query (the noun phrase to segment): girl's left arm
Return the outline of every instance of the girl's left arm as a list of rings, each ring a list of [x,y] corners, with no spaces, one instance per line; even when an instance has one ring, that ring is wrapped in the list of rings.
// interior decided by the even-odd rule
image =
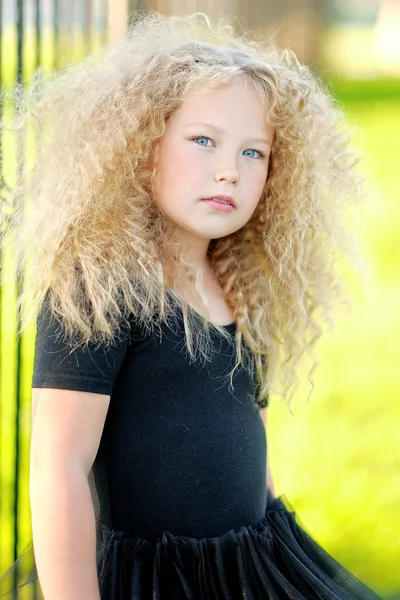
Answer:
[[[268,487],[273,496],[275,496],[275,491],[274,484],[270,467],[269,460],[269,453],[267,453],[267,489]],[[263,408],[261,408],[260,411],[261,417],[263,421],[266,433],[267,435],[267,407]]]

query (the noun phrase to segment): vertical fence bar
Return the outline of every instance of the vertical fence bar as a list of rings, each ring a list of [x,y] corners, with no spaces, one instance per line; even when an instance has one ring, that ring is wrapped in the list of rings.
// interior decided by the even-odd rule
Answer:
[[[69,0],[69,10],[66,11],[65,16],[65,20],[66,30],[64,33],[64,38],[66,41],[67,50],[68,62],[71,63],[73,62],[74,52],[74,12],[75,4],[74,0]]]
[[[105,44],[108,38],[108,0],[101,0],[99,12],[99,26],[101,31],[100,42],[101,46]]]
[[[35,28],[36,36],[35,34],[36,48],[36,69],[41,65],[42,61],[42,34],[42,21],[41,4],[40,0],[35,0]],[[32,600],[37,600],[38,596],[38,582],[36,582],[33,591],[33,595]]]
[[[53,45],[54,43],[53,50],[54,54],[53,55],[53,65],[54,69],[58,69],[59,65],[59,24],[58,20],[59,16],[59,0],[53,0]]]
[[[0,0],[0,95],[2,91],[3,71],[3,0]],[[1,329],[2,317],[2,307],[3,303],[2,290],[2,285],[0,285],[0,390],[1,388],[1,375],[3,371],[2,366],[2,354],[1,350],[2,344],[2,333]],[[2,161],[0,161],[0,203],[3,203],[3,191],[5,187],[5,183],[3,177],[3,170]],[[3,157],[3,141],[2,130],[0,127],[0,157]],[[2,278],[2,267],[3,263],[2,250],[0,246],[0,281]],[[0,425],[0,465],[2,462],[2,431]],[[3,114],[3,109],[1,101],[0,103],[0,121],[2,124]],[[2,494],[0,494],[0,517],[2,514]],[[0,424],[1,426],[2,414],[2,404],[0,400]],[[2,478],[0,472],[0,491],[2,487]],[[0,206],[0,215],[2,215],[3,206]],[[2,541],[0,535],[0,548],[2,547],[1,543]],[[0,221],[0,226],[2,225],[2,221]]]
[[[36,53],[35,65],[36,69],[41,65],[42,61],[42,21],[41,4],[40,0],[35,0],[35,55]],[[38,600],[38,582],[36,581],[32,592],[32,596],[31,600]]]
[[[84,4],[85,6],[85,23],[86,45],[86,52],[90,52],[92,49],[93,35],[92,29],[93,9],[92,4],[92,0],[85,0]]]
[[[19,520],[19,491],[20,469],[20,418],[21,396],[21,342],[18,337],[16,347],[17,356],[16,375],[15,415],[14,438],[14,476],[13,499],[13,524],[14,528],[13,535],[13,557],[15,562],[18,556],[19,530],[18,524]],[[23,79],[23,71],[24,21],[24,7],[23,0],[17,0],[17,69],[16,78],[18,83],[21,84]],[[15,588],[18,582],[18,574],[16,569],[13,573],[14,577],[13,587]],[[21,286],[21,285],[18,277],[16,282],[18,294]],[[17,327],[19,327],[20,317],[18,309],[17,322]],[[18,179],[21,166],[19,159],[17,178]],[[23,139],[18,139],[19,147]]]
[[[35,59],[35,67],[38,68],[41,63],[41,9],[40,0],[35,0]]]
[[[16,561],[18,554],[19,530],[18,526],[19,516],[19,497],[20,463],[20,416],[21,394],[21,341],[18,337],[16,346],[17,352],[16,383],[15,427],[14,438],[15,453],[14,482],[14,545],[13,549],[14,557]],[[17,5],[17,82],[22,84],[23,78],[23,60],[24,30],[24,5],[23,0],[18,0]],[[17,167],[17,178],[19,181],[22,168],[21,158]],[[17,277],[17,292],[20,293],[21,285],[21,281]],[[18,310],[17,322],[18,329],[20,325],[20,310]],[[22,137],[18,141],[20,148],[23,143]],[[15,579],[18,573],[14,571]]]

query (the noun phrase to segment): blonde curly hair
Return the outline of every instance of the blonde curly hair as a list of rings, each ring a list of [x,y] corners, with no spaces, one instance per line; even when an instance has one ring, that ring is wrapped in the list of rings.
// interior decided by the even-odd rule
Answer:
[[[347,210],[355,207],[363,195],[362,178],[353,170],[357,160],[350,148],[350,131],[340,107],[309,68],[300,64],[292,52],[279,50],[269,42],[257,42],[244,32],[238,33],[224,20],[213,26],[204,14],[197,13],[187,18],[150,13],[133,22],[122,41],[47,79],[38,71],[26,89],[16,87],[19,107],[13,129],[18,136],[33,122],[38,135],[34,165],[10,194],[11,214],[2,221],[2,241],[11,232],[17,274],[26,280],[17,302],[23,313],[21,330],[36,316],[49,289],[52,312],[62,317],[67,335],[83,344],[93,341],[109,344],[120,330],[121,323],[134,316],[151,329],[181,309],[184,319],[186,346],[191,358],[210,360],[212,343],[209,333],[213,328],[228,338],[228,332],[200,315],[169,285],[164,256],[175,257],[175,271],[185,276],[208,309],[197,273],[194,277],[183,257],[173,252],[169,225],[152,199],[153,159],[168,118],[200,83],[215,87],[245,78],[253,83],[268,109],[268,121],[276,130],[270,161],[270,171],[259,203],[249,222],[235,233],[209,242],[208,257],[236,319],[236,364],[229,377],[241,365],[257,374],[257,402],[264,407],[271,391],[290,401],[299,383],[298,368],[305,352],[313,361],[309,376],[310,385],[315,367],[314,347],[323,332],[322,321],[332,324],[332,304],[343,297],[340,261],[345,255],[356,268],[363,264]]]

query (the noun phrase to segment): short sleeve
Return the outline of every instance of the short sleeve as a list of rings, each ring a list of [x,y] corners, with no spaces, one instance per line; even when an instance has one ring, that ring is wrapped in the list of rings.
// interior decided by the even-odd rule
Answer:
[[[56,316],[51,313],[48,304],[45,299],[36,321],[37,329],[32,383],[32,387],[42,388],[46,387],[90,392],[111,395],[116,378],[120,370],[125,357],[129,340],[129,335],[123,336],[107,345],[91,343],[85,346],[70,346],[63,340],[64,334],[62,323]]]

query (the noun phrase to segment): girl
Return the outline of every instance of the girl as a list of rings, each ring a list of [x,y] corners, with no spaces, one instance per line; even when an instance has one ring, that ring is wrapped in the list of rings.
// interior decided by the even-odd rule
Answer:
[[[33,541],[2,579],[1,590],[26,587],[38,577],[45,600],[220,599],[377,599],[376,595],[325,552],[306,532],[283,496],[276,499],[266,456],[266,409],[271,389],[290,403],[297,385],[297,366],[304,352],[311,354],[322,331],[321,318],[329,319],[333,300],[340,298],[338,252],[357,260],[356,245],[344,213],[360,199],[362,190],[340,111],[309,70],[291,54],[235,34],[229,26],[212,27],[202,14],[187,19],[150,14],[135,22],[122,42],[45,83],[36,78],[31,99],[22,106],[17,131],[34,119],[40,132],[37,158],[31,177],[14,195],[29,192],[32,204],[27,218],[19,202],[10,221],[19,270],[26,265],[26,285],[17,305],[30,298],[23,323],[38,315],[33,379],[30,489]],[[20,564],[19,581],[11,584]]]

